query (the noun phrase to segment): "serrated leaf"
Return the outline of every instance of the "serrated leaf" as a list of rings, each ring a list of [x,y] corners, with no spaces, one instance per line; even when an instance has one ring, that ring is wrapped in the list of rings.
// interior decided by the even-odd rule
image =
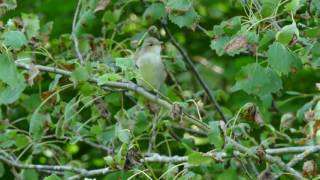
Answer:
[[[160,3],[154,3],[150,5],[145,11],[143,15],[143,18],[146,19],[158,20],[163,17],[164,17],[166,13],[164,4]]]
[[[281,30],[277,32],[276,36],[276,40],[281,43],[285,45],[287,45],[294,39],[300,38],[299,37],[299,31],[295,23],[290,24],[292,25],[288,25],[284,26]]]
[[[203,155],[199,152],[194,151],[188,155],[188,163],[189,163],[196,166],[209,164],[210,162],[211,164],[212,160],[210,157],[207,157]]]
[[[236,16],[232,18],[222,22],[222,23],[213,27],[213,32],[216,37],[218,37],[225,34],[228,35],[233,35],[237,33],[241,28],[241,18],[240,16]]]
[[[29,39],[38,35],[39,34],[40,26],[40,22],[38,16],[37,16],[33,14],[22,14],[22,18],[25,31]]]
[[[166,4],[168,8],[170,8],[172,10],[185,11],[189,10],[192,6],[193,2],[193,0],[168,0],[167,4]]]
[[[283,74],[288,74],[293,68],[298,69],[300,69],[302,65],[301,66],[301,61],[290,51],[283,45],[277,42],[274,42],[269,48],[268,52],[267,53],[268,57],[268,61],[271,67],[275,70]]]
[[[242,68],[241,71],[244,77],[243,79],[237,80],[236,84],[234,85],[232,89],[233,91],[242,90],[249,94],[260,96],[260,97],[269,94],[274,93],[282,89],[282,81],[275,71],[269,68],[265,68],[258,64],[254,63],[255,64],[249,64]]]
[[[223,147],[224,141],[221,135],[220,126],[218,121],[210,121],[209,123],[210,131],[208,136],[210,144],[213,144],[217,150],[219,150]]]
[[[210,48],[216,51],[216,52],[218,56],[222,56],[225,52],[225,48],[228,43],[231,39],[231,37],[225,36],[218,38],[211,41]]]
[[[180,28],[185,27],[191,27],[196,24],[199,17],[196,11],[192,8],[191,9],[187,11],[181,15],[177,14],[169,14],[169,20],[173,23],[179,26]]]
[[[25,36],[22,32],[18,31],[9,31],[4,33],[3,33],[2,37],[4,40],[4,42],[3,42],[5,45],[10,47],[14,49],[18,49],[27,44],[27,40]]]

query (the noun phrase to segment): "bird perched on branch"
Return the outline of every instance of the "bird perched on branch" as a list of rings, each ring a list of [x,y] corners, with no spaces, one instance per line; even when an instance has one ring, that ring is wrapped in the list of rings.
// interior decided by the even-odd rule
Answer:
[[[166,78],[166,74],[165,67],[162,61],[161,56],[161,48],[162,50],[161,44],[163,43],[157,39],[153,37],[147,37],[144,41],[140,50],[136,53],[135,58],[136,64],[138,68],[139,77],[137,79],[138,84],[149,90],[154,90],[158,91],[163,84]]]

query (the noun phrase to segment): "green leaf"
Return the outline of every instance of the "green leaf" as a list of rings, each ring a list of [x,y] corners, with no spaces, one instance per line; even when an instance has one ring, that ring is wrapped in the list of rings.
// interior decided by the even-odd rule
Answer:
[[[181,15],[179,14],[169,14],[169,18],[171,22],[179,26],[180,28],[185,27],[191,27],[197,23],[199,17],[196,11],[192,8],[191,9]]]
[[[236,16],[226,21],[224,21],[218,25],[215,25],[213,28],[213,32],[216,37],[218,37],[222,35],[233,35],[237,33],[241,28],[241,18],[240,16]]]
[[[192,6],[193,4],[193,0],[168,0],[167,4],[165,5],[172,10],[185,11],[189,10]]]
[[[40,22],[38,16],[37,16],[33,14],[22,14],[22,18],[24,26],[24,28],[29,39],[38,35],[39,34],[40,26]]]
[[[120,67],[122,71],[125,71],[129,69],[134,69],[136,65],[135,66],[135,61],[131,58],[117,58],[115,59],[116,63],[116,66]]]
[[[300,0],[291,0],[291,2],[290,2],[285,6],[285,10],[289,12],[294,12],[294,13],[301,7]]]
[[[277,9],[277,7],[279,4],[279,0],[262,0],[262,4],[261,13],[262,17],[267,17],[273,15]]]
[[[100,86],[106,84],[107,82],[114,81],[118,81],[122,79],[122,78],[119,74],[113,73],[107,73],[103,75],[98,77],[97,82],[98,85]]]
[[[163,17],[164,17],[166,13],[164,4],[160,3],[155,3],[151,5],[150,5],[145,11],[143,15],[144,20],[145,19],[158,20]]]
[[[213,144],[217,150],[219,150],[223,147],[224,141],[224,140],[221,135],[219,122],[217,121],[211,121],[209,122],[210,130],[209,134],[208,136],[210,144]]]
[[[0,105],[3,104],[10,104],[14,102],[18,99],[19,99],[22,93],[26,87],[26,84],[23,82],[19,82],[21,83],[15,86],[7,86],[6,88],[2,89],[0,89]]]
[[[60,177],[54,174],[51,175],[46,177],[45,176],[44,180],[62,180]]]
[[[320,43],[318,42],[316,43],[312,46],[311,53],[313,58],[317,58],[320,57]]]
[[[73,81],[80,82],[84,82],[88,80],[89,78],[89,74],[86,68],[84,67],[80,67],[76,69],[71,73],[71,78]]]
[[[18,31],[9,31],[4,33],[3,33],[2,37],[4,40],[4,42],[3,42],[5,45],[10,47],[14,49],[18,49],[27,44],[27,40],[25,36],[22,32]]]
[[[320,35],[320,27],[312,27],[312,28],[303,30],[303,33],[302,34],[307,37],[314,38],[319,37]]]
[[[220,37],[211,41],[210,48],[216,51],[216,52],[218,56],[221,56],[226,52],[224,51],[225,47],[231,39],[231,37],[225,36],[221,37]]]
[[[20,149],[25,147],[30,143],[28,137],[25,135],[20,134],[16,136],[15,139],[15,143],[19,150]]]
[[[0,54],[0,83],[1,81],[7,84],[9,86],[7,86],[0,88],[0,104],[8,104],[12,103],[18,99],[24,90],[26,86],[23,76],[19,73],[13,61],[8,55],[4,54]]]
[[[48,117],[49,116],[42,114],[36,113],[32,115],[30,122],[29,130],[29,134],[31,134],[31,137],[36,140],[40,139],[44,133],[44,124]]]
[[[298,28],[297,28],[295,23],[290,24],[292,25],[287,25],[283,27],[280,31],[277,32],[276,36],[276,40],[281,43],[285,45],[287,45],[294,39],[299,38],[299,32]]]
[[[5,54],[0,54],[0,80],[9,85],[10,86],[16,86],[20,84],[23,79],[22,75],[19,73],[16,67],[14,62],[9,55]]]
[[[22,171],[22,179],[25,180],[37,180],[39,179],[39,175],[36,170],[32,169],[25,169],[23,170]]]
[[[265,50],[270,46],[268,45],[272,44],[275,38],[276,33],[275,32],[270,30],[270,31],[265,32],[259,42],[259,49],[261,50]]]
[[[261,97],[268,94],[274,93],[282,89],[282,81],[275,71],[269,68],[265,68],[259,65],[260,64],[252,63],[254,64],[249,64],[242,68],[241,72],[244,78],[239,79],[233,87],[232,89],[233,91],[242,90],[249,94],[251,94],[256,95]]]
[[[283,45],[277,42],[274,42],[269,48],[268,52],[267,53],[268,57],[268,61],[270,65],[272,68],[273,69],[283,74],[287,74],[293,69],[300,69],[302,66],[301,61],[290,51]]]
[[[209,157],[207,157],[203,155],[199,152],[194,151],[188,155],[188,163],[189,163],[196,166],[202,165],[206,165],[212,162],[212,159]]]
[[[226,180],[224,179],[233,180],[238,180],[239,178],[236,171],[232,169],[228,169],[226,170],[221,174],[219,175],[218,180]]]
[[[82,11],[80,14],[80,16],[78,22],[76,26],[76,34],[78,35],[82,33],[87,29],[90,29],[92,26],[95,19],[94,11],[87,9],[89,10]]]
[[[116,135],[120,141],[124,143],[129,144],[130,140],[130,134],[128,129],[122,129],[122,128],[119,124],[117,127],[116,125],[116,129],[115,131]]]
[[[72,118],[76,117],[76,112],[77,114],[76,109],[77,107],[79,102],[77,101],[76,103],[76,98],[73,98],[73,99],[69,101],[66,105],[64,113],[64,121],[67,122],[71,120]]]

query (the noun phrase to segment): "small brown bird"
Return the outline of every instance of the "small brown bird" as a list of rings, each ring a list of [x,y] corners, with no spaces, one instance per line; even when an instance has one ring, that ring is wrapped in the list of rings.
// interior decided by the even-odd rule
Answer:
[[[162,44],[158,39],[151,37],[147,37],[144,41],[140,50],[136,53],[135,57],[136,65],[138,66],[138,70],[140,77],[137,78],[137,80],[138,84],[149,90],[159,90],[160,88],[163,84],[166,78],[167,73],[166,75],[165,67],[162,61],[161,56],[161,44]]]

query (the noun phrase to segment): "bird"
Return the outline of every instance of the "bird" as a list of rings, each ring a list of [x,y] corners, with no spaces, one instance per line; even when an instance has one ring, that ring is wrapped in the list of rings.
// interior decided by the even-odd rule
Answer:
[[[164,84],[167,75],[164,64],[161,57],[162,43],[162,42],[157,39],[153,37],[147,37],[143,42],[143,43],[140,49],[136,52],[135,57],[135,62],[138,69],[138,74],[137,83],[141,86],[148,90],[154,90],[159,91],[161,86]]]

